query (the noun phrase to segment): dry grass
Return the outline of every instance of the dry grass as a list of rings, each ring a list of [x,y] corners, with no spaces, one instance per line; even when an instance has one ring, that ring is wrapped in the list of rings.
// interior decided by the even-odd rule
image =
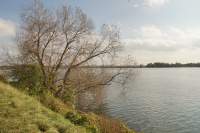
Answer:
[[[104,133],[131,133],[131,132],[121,121],[113,119],[107,118],[103,116],[102,116],[98,118],[98,122],[101,129],[101,132]]]
[[[135,133],[134,131],[127,128],[126,125],[121,122],[121,121],[113,119],[103,116],[99,116],[92,113],[87,114],[83,113],[83,115],[86,115],[89,120],[90,123],[96,125],[97,125],[97,126],[100,130],[101,133]]]

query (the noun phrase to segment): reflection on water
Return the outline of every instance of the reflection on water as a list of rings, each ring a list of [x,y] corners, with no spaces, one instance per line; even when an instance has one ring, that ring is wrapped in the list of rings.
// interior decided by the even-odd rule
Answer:
[[[104,104],[103,101],[105,95],[105,91],[102,91],[104,90],[99,88],[95,90],[89,90],[86,92],[80,93],[78,97],[78,103],[77,103],[78,105],[77,106],[79,109],[87,112],[88,111],[92,111],[97,113],[101,113],[103,112],[101,111],[105,109],[102,109],[103,105]]]
[[[130,128],[146,133],[200,133],[200,68],[165,68],[159,69],[140,69],[139,75],[137,74],[136,78],[131,80],[127,83],[125,88],[113,83],[112,85],[107,88],[103,89],[103,95],[101,92],[100,102],[93,109],[100,109],[103,113],[112,117],[119,118],[126,122]]]

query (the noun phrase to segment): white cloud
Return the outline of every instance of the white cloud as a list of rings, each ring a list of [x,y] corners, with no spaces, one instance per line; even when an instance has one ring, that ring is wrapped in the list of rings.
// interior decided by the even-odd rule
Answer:
[[[12,51],[13,53],[13,49],[15,48],[12,48],[16,45],[14,45],[14,41],[13,37],[14,38],[16,34],[16,25],[11,21],[0,18],[0,64],[1,62],[1,61],[3,58],[5,54],[8,50],[8,49]]]
[[[148,26],[143,26],[139,28],[134,29],[129,33],[130,37],[127,38],[122,41],[125,42],[124,52],[122,52],[123,56],[125,54],[129,54],[135,56],[138,61],[145,63],[157,61],[168,62],[195,62],[200,61],[200,27],[198,28],[182,28],[167,26],[169,27],[161,27],[154,25],[146,25]]]
[[[168,3],[170,1],[168,0],[144,0],[143,4],[146,6],[154,8],[152,7],[160,7]]]
[[[168,4],[170,0],[129,0],[129,2],[130,2],[134,5],[132,6],[136,8],[139,7],[143,7],[141,6],[145,7],[154,8],[158,8],[163,6],[167,4],[167,2]]]
[[[0,18],[0,37],[11,37],[15,36],[16,32],[16,27],[14,23],[8,20],[5,20]]]
[[[124,39],[124,41],[128,46],[133,48],[134,49],[144,50],[148,51],[168,51],[175,50],[190,49],[197,48],[197,46],[200,47],[200,28],[198,29],[183,29],[174,27],[160,28],[154,25],[150,25],[152,26],[144,26],[138,29],[134,29],[132,33],[130,33],[134,35],[130,38]],[[199,46],[198,44],[199,42]]]

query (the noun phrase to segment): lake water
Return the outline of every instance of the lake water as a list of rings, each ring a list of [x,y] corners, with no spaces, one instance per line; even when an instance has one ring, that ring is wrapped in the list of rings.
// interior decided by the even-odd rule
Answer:
[[[124,89],[115,84],[109,87],[104,91],[105,95],[103,98],[103,104],[102,109],[103,113],[109,116],[123,120],[129,127],[141,132],[148,133],[200,133],[200,68],[155,68],[149,69],[143,68],[145,69],[138,69],[135,77],[130,79],[126,85]]]

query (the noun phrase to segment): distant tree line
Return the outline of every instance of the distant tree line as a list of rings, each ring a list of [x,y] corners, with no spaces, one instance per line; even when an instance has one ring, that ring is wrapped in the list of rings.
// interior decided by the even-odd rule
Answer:
[[[159,68],[174,67],[200,67],[200,63],[184,63],[186,64],[178,63],[168,63],[157,62],[153,63],[150,63],[145,66],[142,67],[153,68]]]
[[[184,63],[186,64],[178,63],[168,63],[157,62],[153,63],[149,63],[146,65],[141,64],[137,65],[90,65],[80,66],[80,68],[160,68],[175,67],[200,67],[200,63]],[[0,66],[0,70],[6,70],[13,69],[13,66]],[[64,66],[61,66],[61,68],[64,68]]]

